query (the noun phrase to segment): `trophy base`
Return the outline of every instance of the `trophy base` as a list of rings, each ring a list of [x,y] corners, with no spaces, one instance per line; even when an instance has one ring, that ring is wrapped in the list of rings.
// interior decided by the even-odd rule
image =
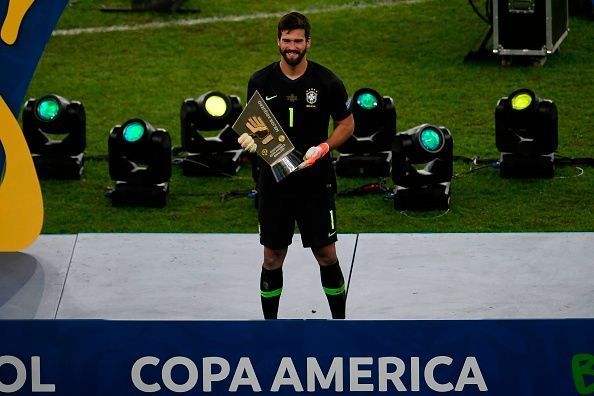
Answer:
[[[279,182],[291,173],[295,171],[299,165],[303,162],[302,158],[294,151],[292,151],[278,162],[270,167],[276,181]]]

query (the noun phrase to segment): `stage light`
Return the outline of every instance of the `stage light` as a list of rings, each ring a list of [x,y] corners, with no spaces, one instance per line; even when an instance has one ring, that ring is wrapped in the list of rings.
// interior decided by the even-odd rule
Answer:
[[[396,130],[396,111],[393,99],[388,96],[382,96],[376,91],[370,88],[363,88],[356,91],[349,101],[349,105],[355,121],[355,129],[353,135],[337,150],[341,153],[336,161],[336,171],[339,176],[370,176],[389,177],[391,168],[391,147]]]
[[[436,129],[429,127],[421,132],[419,139],[421,144],[423,148],[429,152],[437,152],[441,148],[444,143],[443,135],[439,133]]]
[[[108,143],[109,172],[111,177],[117,183],[109,195],[114,206],[128,205],[133,206],[140,206],[161,207],[165,206],[168,193],[171,174],[171,139],[169,133],[163,129],[158,129],[142,119],[131,119],[120,125],[113,127],[110,133]]]
[[[56,98],[50,97],[40,99],[36,108],[38,117],[47,122],[54,120],[59,114],[60,110],[60,104]]]
[[[206,111],[211,117],[216,118],[220,118],[224,116],[227,112],[229,107],[227,103],[223,97],[215,95],[210,95],[204,102],[204,107]]]
[[[38,99],[32,98],[27,101],[24,107],[22,119],[23,123],[23,133],[33,158],[34,164],[39,178],[44,179],[54,178],[63,179],[79,179],[84,169],[84,152],[86,145],[86,118],[84,106],[79,101],[71,101],[54,94],[49,94]]]
[[[357,105],[363,109],[367,110],[371,110],[377,107],[379,102],[377,97],[373,94],[368,92],[364,92],[359,95],[356,98]]]
[[[124,129],[123,138],[128,142],[135,142],[139,140],[143,136],[145,132],[145,126],[140,122],[134,122],[129,123]]]
[[[520,89],[515,91],[508,97],[503,97],[498,101],[495,113],[496,145],[500,153],[500,176],[508,178],[550,178],[554,176],[554,153],[558,145],[558,119],[556,106],[551,100],[541,99],[530,89]]]
[[[521,93],[512,97],[511,101],[512,107],[515,110],[523,110],[527,108],[530,104],[532,102],[532,98],[529,94],[525,93]]]
[[[395,184],[394,195],[394,209],[404,210],[408,209],[417,210],[445,209],[449,208],[451,194],[450,186],[453,173],[453,140],[450,132],[446,127],[423,124],[398,134],[394,138],[392,164],[392,178]]]
[[[231,127],[243,110],[239,96],[227,95],[213,90],[202,95],[197,99],[187,99],[183,102],[180,113],[181,123],[181,132],[182,148],[187,154],[182,163],[183,174],[187,176],[221,175],[233,175],[237,173],[240,167],[241,148],[237,142],[237,136]],[[216,133],[216,136],[204,136],[210,134]]]

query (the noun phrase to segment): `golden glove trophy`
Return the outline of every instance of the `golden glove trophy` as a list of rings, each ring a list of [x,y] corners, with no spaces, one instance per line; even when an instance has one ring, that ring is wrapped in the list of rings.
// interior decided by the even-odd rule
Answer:
[[[260,94],[256,91],[232,127],[235,132],[240,135],[247,132],[253,139],[257,146],[256,153],[270,165],[276,181],[278,182],[297,169],[302,160],[294,151],[295,149],[290,140],[276,119]]]

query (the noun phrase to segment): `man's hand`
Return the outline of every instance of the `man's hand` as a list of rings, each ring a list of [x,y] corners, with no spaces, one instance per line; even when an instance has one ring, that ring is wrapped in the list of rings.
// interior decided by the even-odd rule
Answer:
[[[319,159],[325,156],[329,151],[329,145],[325,142],[316,146],[309,148],[304,157],[304,161],[298,166],[297,170],[303,169],[312,165]]]
[[[243,133],[238,139],[238,142],[244,150],[250,153],[254,153],[257,149],[257,145],[252,137],[247,133]]]

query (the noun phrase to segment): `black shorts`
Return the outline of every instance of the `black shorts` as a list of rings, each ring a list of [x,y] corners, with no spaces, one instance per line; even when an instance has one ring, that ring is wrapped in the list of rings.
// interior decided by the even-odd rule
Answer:
[[[291,244],[296,222],[300,231],[303,247],[322,247],[337,241],[336,212],[334,194],[322,193],[309,196],[304,194],[297,196],[271,192],[267,192],[258,197],[260,236],[260,244],[273,249],[285,248]]]

